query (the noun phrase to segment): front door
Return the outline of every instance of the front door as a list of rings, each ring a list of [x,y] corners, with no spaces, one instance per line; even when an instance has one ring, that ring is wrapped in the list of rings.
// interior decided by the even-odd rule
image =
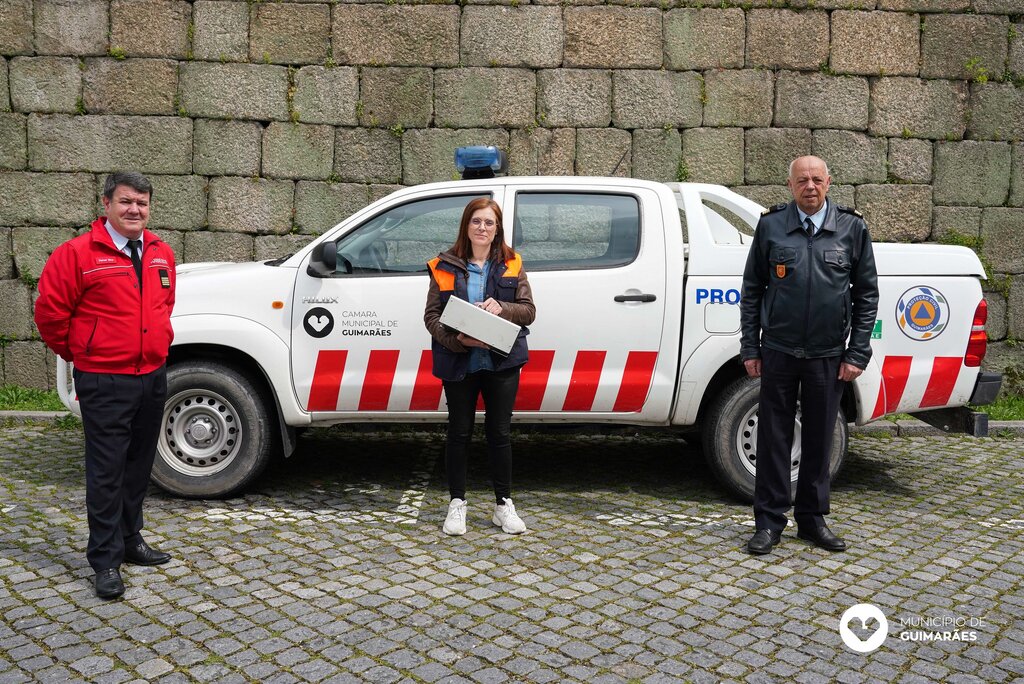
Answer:
[[[292,374],[296,395],[315,420],[338,419],[357,412],[360,418],[372,419],[374,413],[417,412],[427,418],[441,409],[441,383],[430,374],[430,337],[422,322],[429,280],[425,263],[454,243],[463,209],[470,200],[482,196],[493,196],[500,202],[499,192],[475,190],[461,194],[427,195],[392,205],[337,238],[337,269],[328,278],[301,272],[296,282],[292,327]]]

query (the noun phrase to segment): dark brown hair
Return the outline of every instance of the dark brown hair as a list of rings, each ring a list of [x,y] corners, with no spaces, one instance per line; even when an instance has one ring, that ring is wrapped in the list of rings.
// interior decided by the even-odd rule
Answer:
[[[482,209],[490,208],[494,211],[496,218],[496,225],[489,260],[507,260],[513,258],[515,253],[505,242],[504,237],[502,213],[500,206],[490,197],[480,197],[470,201],[465,208],[460,223],[458,235],[450,251],[459,258],[468,261],[473,255],[472,245],[468,235],[470,221],[474,213]]]
[[[140,193],[149,195],[152,200],[153,189],[152,185],[148,178],[142,174],[137,172],[115,172],[108,175],[105,180],[103,192],[103,196],[108,200],[112,200],[114,192],[118,186],[127,186]]]

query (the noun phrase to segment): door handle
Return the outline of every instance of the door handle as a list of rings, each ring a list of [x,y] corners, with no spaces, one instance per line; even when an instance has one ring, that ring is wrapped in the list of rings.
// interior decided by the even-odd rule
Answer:
[[[614,296],[614,301],[619,303],[626,302],[639,302],[648,303],[656,301],[656,295],[652,294],[638,294],[636,295],[618,295]]]

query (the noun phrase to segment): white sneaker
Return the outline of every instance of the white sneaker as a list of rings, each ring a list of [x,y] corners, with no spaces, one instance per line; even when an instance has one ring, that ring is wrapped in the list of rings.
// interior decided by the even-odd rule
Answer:
[[[466,514],[467,504],[465,500],[456,498],[451,500],[443,527],[443,532],[448,535],[458,536],[466,534]]]
[[[492,517],[492,523],[502,528],[502,531],[508,534],[520,534],[526,531],[526,526],[524,522],[517,514],[513,503],[510,498],[503,498],[504,505],[496,504],[494,513]]]

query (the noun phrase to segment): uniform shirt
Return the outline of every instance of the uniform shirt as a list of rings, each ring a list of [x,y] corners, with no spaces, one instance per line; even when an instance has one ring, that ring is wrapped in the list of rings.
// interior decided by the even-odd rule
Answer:
[[[813,234],[815,235],[820,231],[827,213],[828,205],[827,198],[819,211],[812,215],[805,214],[797,205],[797,209],[801,225],[805,225],[806,218],[810,217],[814,226]]]
[[[131,251],[128,245],[129,239],[116,231],[108,220],[105,223],[105,227],[111,238],[116,248],[131,258]],[[138,238],[139,244],[139,252],[140,258],[143,251],[144,244],[142,235]]]
[[[485,300],[485,289],[491,261],[487,260],[482,267],[471,262],[467,262],[468,276],[468,281],[467,285],[469,302],[474,305]],[[488,349],[477,347],[471,347],[470,351],[468,372],[472,373],[482,370],[493,370],[493,363]]]

